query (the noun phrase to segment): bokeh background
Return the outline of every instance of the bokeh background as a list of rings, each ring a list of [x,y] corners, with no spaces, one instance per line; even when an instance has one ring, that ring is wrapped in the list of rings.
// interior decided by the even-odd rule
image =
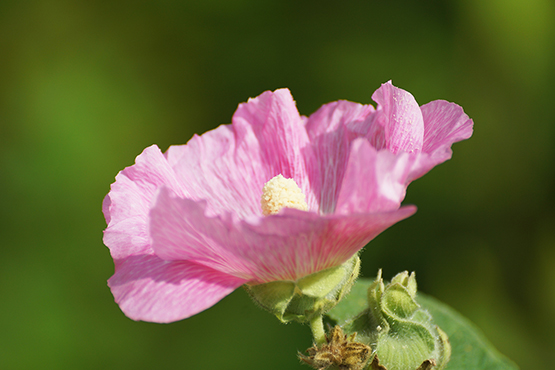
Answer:
[[[113,272],[113,262],[101,239],[105,224],[100,205],[118,171],[134,163],[134,158],[146,147],[156,142],[164,151],[169,145],[185,143],[191,136],[229,122],[237,104],[268,90],[289,86],[302,114],[308,115],[328,101],[343,99],[372,104],[371,93],[387,80],[411,92],[421,104],[440,98],[459,103],[476,123],[472,139],[454,145],[454,157],[408,187],[406,202],[420,207],[416,215],[390,228],[367,246],[362,255],[364,276],[372,277],[381,266],[387,278],[404,269],[416,271],[421,290],[448,303],[476,323],[500,351],[510,356],[523,369],[550,369],[555,361],[555,102],[555,3],[550,0],[358,0],[341,2],[324,0],[82,1],[5,1],[0,2],[0,241],[0,369],[307,369],[295,356],[312,344],[308,327],[295,324],[284,325],[251,303],[246,293],[240,289],[210,309],[184,321],[165,325],[131,321],[121,313],[105,283]]]

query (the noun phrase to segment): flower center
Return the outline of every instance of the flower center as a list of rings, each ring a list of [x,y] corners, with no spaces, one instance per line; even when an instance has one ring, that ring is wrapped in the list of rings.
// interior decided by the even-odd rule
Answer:
[[[293,179],[288,179],[279,174],[270,180],[264,185],[261,200],[261,205],[263,213],[265,216],[278,213],[283,208],[293,208],[306,211],[309,209],[305,199],[305,196],[299,187]]]

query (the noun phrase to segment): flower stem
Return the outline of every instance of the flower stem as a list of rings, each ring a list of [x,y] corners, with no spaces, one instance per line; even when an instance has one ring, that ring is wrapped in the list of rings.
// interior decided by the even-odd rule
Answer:
[[[312,332],[315,343],[316,344],[323,344],[326,340],[325,332],[323,323],[323,319],[322,315],[318,315],[311,320],[309,324]]]

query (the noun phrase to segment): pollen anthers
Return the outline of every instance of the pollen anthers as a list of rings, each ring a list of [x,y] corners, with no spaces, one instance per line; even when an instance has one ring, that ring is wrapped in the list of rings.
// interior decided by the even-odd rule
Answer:
[[[262,213],[266,216],[280,212],[284,208],[292,208],[307,211],[308,207],[305,196],[294,180],[286,178],[279,174],[271,179],[264,185],[261,200]]]

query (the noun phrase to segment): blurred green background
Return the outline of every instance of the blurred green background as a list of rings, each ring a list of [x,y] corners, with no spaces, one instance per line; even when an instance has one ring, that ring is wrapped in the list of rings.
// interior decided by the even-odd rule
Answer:
[[[167,325],[133,322],[121,313],[105,283],[113,272],[113,262],[101,238],[105,224],[100,205],[118,171],[134,163],[134,158],[146,147],[156,142],[164,151],[169,145],[185,143],[191,136],[229,122],[237,104],[264,91],[289,86],[302,114],[308,115],[323,104],[340,98],[370,104],[372,92],[388,80],[412,93],[421,104],[440,98],[459,103],[476,123],[472,139],[454,145],[454,157],[408,187],[406,202],[420,207],[416,215],[392,227],[367,246],[362,255],[364,275],[370,277],[382,266],[387,279],[402,270],[416,270],[421,290],[448,303],[479,325],[496,347],[517,362],[522,369],[550,369],[555,361],[555,88],[555,3],[550,0],[365,0],[339,2],[323,0],[237,1],[5,1],[0,2],[0,195],[1,199],[0,320],[0,369],[307,369],[295,356],[312,344],[308,327],[295,324],[284,325],[252,304],[244,291],[238,290],[209,310],[183,321]]]

